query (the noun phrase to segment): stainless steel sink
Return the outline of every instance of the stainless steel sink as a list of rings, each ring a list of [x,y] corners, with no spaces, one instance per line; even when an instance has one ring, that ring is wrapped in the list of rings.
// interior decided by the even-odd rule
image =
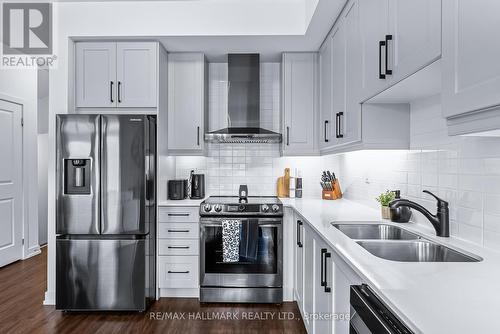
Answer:
[[[352,239],[363,240],[409,240],[420,239],[419,235],[407,231],[392,225],[372,223],[364,224],[350,224],[332,223],[333,226]]]
[[[396,242],[392,241],[357,241],[357,243],[367,250],[367,251],[376,256],[388,260],[406,262],[478,262],[483,259],[473,255],[468,255],[454,250],[443,245],[424,240],[415,240],[413,241]]]

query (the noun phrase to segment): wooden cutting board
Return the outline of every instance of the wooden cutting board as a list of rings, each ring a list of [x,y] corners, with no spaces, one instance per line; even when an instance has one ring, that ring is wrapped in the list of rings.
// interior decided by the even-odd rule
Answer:
[[[277,196],[282,198],[289,197],[290,179],[290,169],[286,167],[285,171],[285,175],[281,177],[278,178],[277,185]]]

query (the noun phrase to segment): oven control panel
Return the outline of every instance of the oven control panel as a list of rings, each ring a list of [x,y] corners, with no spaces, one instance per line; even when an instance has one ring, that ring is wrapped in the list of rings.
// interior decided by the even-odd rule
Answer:
[[[223,204],[218,204],[202,203],[200,207],[200,216],[213,216],[236,215],[263,215],[268,216],[283,215],[283,208],[281,204],[253,204],[245,203]]]

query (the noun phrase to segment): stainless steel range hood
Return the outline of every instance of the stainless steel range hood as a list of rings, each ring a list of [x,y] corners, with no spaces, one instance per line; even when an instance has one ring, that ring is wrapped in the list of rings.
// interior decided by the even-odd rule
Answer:
[[[205,141],[209,142],[224,143],[277,143],[282,141],[281,134],[268,130],[264,129],[260,127],[260,65],[259,54],[228,54],[228,127],[223,129],[211,132],[205,134]]]

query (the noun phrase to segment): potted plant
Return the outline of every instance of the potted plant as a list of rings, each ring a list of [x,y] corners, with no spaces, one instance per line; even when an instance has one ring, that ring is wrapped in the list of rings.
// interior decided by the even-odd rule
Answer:
[[[384,219],[390,219],[390,212],[389,205],[395,198],[395,193],[392,191],[387,190],[385,193],[381,193],[376,199],[381,205],[381,211],[383,220]]]

